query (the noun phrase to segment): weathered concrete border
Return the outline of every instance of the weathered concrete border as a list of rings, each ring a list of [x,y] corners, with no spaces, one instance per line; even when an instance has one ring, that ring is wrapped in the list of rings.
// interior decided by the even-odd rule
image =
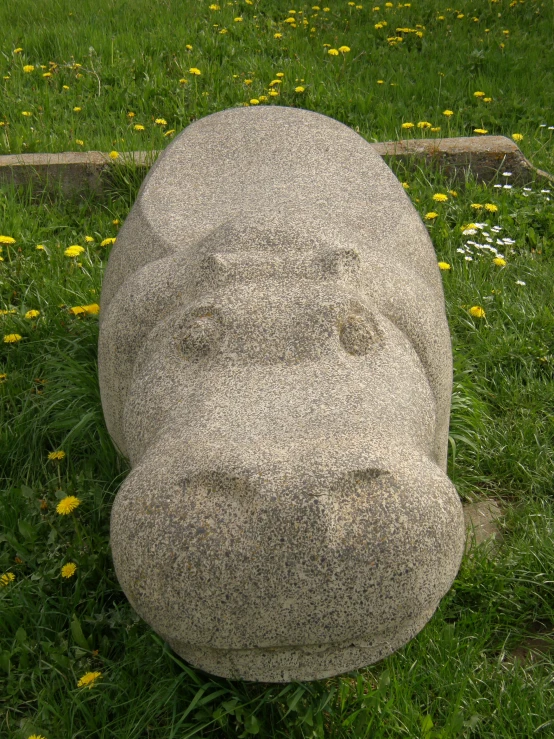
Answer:
[[[554,182],[554,176],[534,167],[511,139],[501,136],[477,136],[428,140],[418,139],[373,144],[374,150],[382,156],[396,159],[408,163],[419,163],[423,160],[426,164],[441,167],[446,174],[463,180],[469,171],[475,178],[484,182],[490,182],[504,171],[511,171],[510,184],[525,184],[537,178]]]
[[[409,165],[424,163],[440,167],[449,176],[462,180],[470,173],[482,182],[490,182],[507,169],[513,174],[509,183],[524,184],[538,178],[554,182],[552,175],[537,169],[528,161],[515,143],[507,137],[497,136],[481,136],[439,139],[417,139],[371,144],[375,151],[383,157],[402,161]],[[132,164],[140,169],[148,169],[158,157],[159,151],[142,151],[122,153],[115,161],[106,153],[92,151],[34,154],[0,155],[0,184],[27,185],[32,182],[48,187],[61,187],[63,194],[70,195],[89,190],[99,193],[103,190],[105,172],[115,167]]]

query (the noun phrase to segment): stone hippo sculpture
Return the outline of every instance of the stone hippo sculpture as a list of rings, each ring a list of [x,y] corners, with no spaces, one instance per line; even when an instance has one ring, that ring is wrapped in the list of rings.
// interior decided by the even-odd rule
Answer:
[[[318,113],[285,107],[262,106],[225,110],[192,123],[164,152],[150,171],[111,253],[102,291],[99,366],[102,402],[109,433],[133,467],[115,499],[111,520],[111,542],[117,577],[132,606],[182,657],[203,670],[226,677],[275,682],[320,679],[371,664],[399,648],[421,630],[452,583],[461,561],[465,535],[461,503],[445,473],[452,373],[450,340],[438,263],[427,231],[398,180],[365,140],[347,126]]]

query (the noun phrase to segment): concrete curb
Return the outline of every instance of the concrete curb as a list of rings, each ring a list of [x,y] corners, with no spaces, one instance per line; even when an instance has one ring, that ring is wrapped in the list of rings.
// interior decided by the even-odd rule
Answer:
[[[554,182],[554,176],[533,167],[513,141],[503,136],[479,136],[428,140],[420,139],[370,144],[376,152],[387,159],[397,159],[411,166],[423,163],[441,168],[447,175],[463,181],[468,173],[485,182],[489,182],[506,170],[512,173],[510,184],[525,184],[537,178]],[[34,154],[0,155],[0,184],[27,185],[31,182],[44,188],[59,187],[65,195],[72,195],[89,190],[100,194],[105,184],[105,172],[116,167],[131,165],[146,170],[153,164],[160,151],[141,151],[122,153],[115,161],[105,153],[92,151]]]

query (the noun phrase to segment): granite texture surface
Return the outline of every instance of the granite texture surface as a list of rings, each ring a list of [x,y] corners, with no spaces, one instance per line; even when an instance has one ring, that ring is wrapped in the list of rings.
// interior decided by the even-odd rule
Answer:
[[[348,127],[321,114],[294,108],[263,106],[227,110],[196,121],[181,133],[152,166],[111,253],[102,291],[99,354],[100,387],[106,423],[116,445],[130,460],[133,469],[118,493],[112,510],[111,543],[117,576],[133,607],[180,655],[202,670],[232,678],[276,682],[319,679],[365,666],[401,647],[426,624],[456,575],[464,549],[465,529],[460,499],[445,473],[452,378],[451,348],[438,263],[426,229],[398,180],[366,141]]]

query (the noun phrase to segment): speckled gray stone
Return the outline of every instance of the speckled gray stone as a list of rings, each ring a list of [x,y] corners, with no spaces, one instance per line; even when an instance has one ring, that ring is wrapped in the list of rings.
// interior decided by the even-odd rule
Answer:
[[[229,109],[192,123],[165,151],[150,170],[111,254],[102,291],[99,366],[103,408],[110,434],[133,468],[114,501],[111,522],[111,542],[117,576],[133,607],[181,656],[203,670],[231,678],[276,682],[319,679],[366,666],[401,647],[424,627],[454,579],[463,555],[465,532],[461,503],[445,473],[452,373],[450,340],[437,259],[427,231],[398,180],[365,140],[343,124],[315,112],[275,106]]]

